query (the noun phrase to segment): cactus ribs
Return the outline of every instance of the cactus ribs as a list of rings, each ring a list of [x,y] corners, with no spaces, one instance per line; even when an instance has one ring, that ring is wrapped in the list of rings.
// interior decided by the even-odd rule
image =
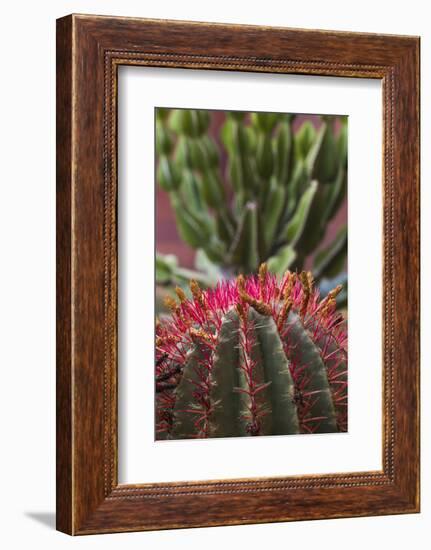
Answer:
[[[335,299],[342,287],[337,287],[321,300],[310,272],[293,273],[288,271],[280,279],[268,272],[266,264],[261,264],[258,275],[240,276],[234,281],[223,281],[214,289],[202,290],[194,280],[190,284],[192,299],[188,299],[181,289],[177,290],[178,300],[168,299],[171,316],[156,322],[156,439],[171,439],[295,434],[300,433],[329,433],[347,430],[347,330],[345,318],[336,311]]]

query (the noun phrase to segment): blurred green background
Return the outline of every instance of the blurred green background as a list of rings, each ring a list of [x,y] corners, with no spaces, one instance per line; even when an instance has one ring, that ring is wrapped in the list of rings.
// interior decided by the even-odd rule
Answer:
[[[194,278],[203,286],[212,287],[221,279],[234,277],[239,273],[254,273],[264,260],[271,271],[281,276],[287,270],[311,270],[323,295],[341,282],[345,288],[338,298],[338,306],[345,310],[347,305],[347,117],[273,113],[156,108],[156,308],[158,315],[164,311],[163,297],[173,293],[175,286],[181,286],[187,293],[189,279]]]

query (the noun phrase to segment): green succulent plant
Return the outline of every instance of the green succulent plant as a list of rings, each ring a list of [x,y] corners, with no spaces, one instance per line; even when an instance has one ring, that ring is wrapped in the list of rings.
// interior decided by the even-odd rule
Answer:
[[[156,253],[155,269],[156,281],[156,301],[155,303],[157,315],[167,313],[168,309],[165,305],[165,298],[168,296],[175,296],[175,288],[179,287],[188,293],[189,281],[192,279],[197,281],[203,288],[214,287],[220,279],[220,273],[217,267],[207,260],[206,256],[202,252],[198,252],[196,259],[196,270],[188,269],[180,266],[177,257],[172,254],[163,255],[165,254]]]
[[[346,194],[347,148],[347,117],[340,117],[340,130],[336,134],[333,128],[335,117],[323,117],[318,130],[310,121],[303,122],[297,130],[293,131],[295,117],[289,114],[228,112],[220,133],[220,144],[210,136],[209,129],[211,118],[209,111],[186,109],[160,109],[156,111],[157,182],[169,195],[180,237],[191,247],[204,253],[210,261],[220,266],[229,275],[256,272],[261,262],[266,262],[270,271],[280,275],[287,269],[301,270],[307,257],[315,252],[320,246],[328,224],[336,214]],[[312,269],[316,279],[333,278],[343,270],[347,251],[347,232],[344,226],[329,246],[315,255]]]

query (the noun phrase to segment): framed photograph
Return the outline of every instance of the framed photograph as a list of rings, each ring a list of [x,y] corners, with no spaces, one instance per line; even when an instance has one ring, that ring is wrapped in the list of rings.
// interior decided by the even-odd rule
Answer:
[[[57,528],[69,535],[419,512],[419,37],[75,15],[57,20]]]

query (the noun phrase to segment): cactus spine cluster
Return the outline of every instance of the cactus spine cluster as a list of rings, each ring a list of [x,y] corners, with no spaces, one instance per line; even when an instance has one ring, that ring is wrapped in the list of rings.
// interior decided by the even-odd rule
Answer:
[[[325,233],[327,224],[334,216],[345,197],[347,158],[347,119],[341,116],[341,129],[336,138],[333,126],[333,117],[325,117],[318,131],[309,121],[304,122],[297,131],[292,132],[294,117],[289,114],[228,112],[220,134],[227,159],[224,174],[218,144],[209,136],[210,112],[202,110],[157,109],[156,131],[157,179],[160,186],[169,193],[180,237],[193,248],[203,250],[210,261],[222,266],[227,274],[255,273],[261,262],[266,261],[270,271],[282,276],[286,269],[302,270],[306,257],[318,247]],[[333,243],[319,254],[313,267],[316,278],[333,277],[342,270],[345,262],[347,237],[346,228],[342,228]]]
[[[214,289],[204,290],[193,280],[190,285],[193,298],[189,301],[181,288],[177,289],[178,301],[168,297],[171,316],[156,323],[156,439],[170,439],[270,435],[347,431],[347,334],[344,317],[336,311],[335,299],[341,288],[334,289],[322,300],[313,286],[313,278],[310,272],[293,273],[288,271],[281,279],[268,272],[264,263],[257,274],[245,277],[241,275],[234,281],[223,281]]]

